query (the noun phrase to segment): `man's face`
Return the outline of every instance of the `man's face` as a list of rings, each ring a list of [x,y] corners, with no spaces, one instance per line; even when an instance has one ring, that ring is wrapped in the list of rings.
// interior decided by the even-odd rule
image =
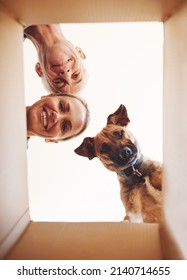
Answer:
[[[44,83],[50,91],[57,92],[73,94],[79,92],[85,83],[85,71],[83,65],[82,60],[85,59],[85,55],[80,48],[76,48],[69,42],[65,44],[57,44],[52,48],[45,53],[39,64],[37,62],[36,72],[38,66],[40,75],[43,79]]]
[[[38,101],[28,108],[27,113],[27,129],[28,135],[36,135],[50,140],[53,142],[57,141],[61,139],[67,138],[75,135],[81,131],[85,123],[87,115],[86,109],[82,103],[78,100],[72,97],[64,96],[55,96],[51,97],[45,97]]]

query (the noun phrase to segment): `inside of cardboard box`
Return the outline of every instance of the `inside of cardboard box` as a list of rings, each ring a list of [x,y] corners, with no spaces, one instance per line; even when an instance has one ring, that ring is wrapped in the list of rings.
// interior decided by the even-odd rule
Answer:
[[[30,211],[31,219],[35,221],[121,221],[125,215],[125,211],[120,200],[119,191],[119,185],[116,174],[105,169],[97,158],[91,161],[74,154],[74,149],[79,146],[85,136],[93,136],[105,126],[108,115],[116,110],[123,103],[127,108],[131,122],[128,127],[138,139],[143,153],[151,158],[162,162],[162,108],[163,30],[163,24],[156,22],[143,22],[141,23],[109,23],[61,24],[62,33],[76,46],[80,46],[86,55],[85,67],[88,73],[88,82],[81,95],[87,102],[90,110],[91,120],[89,127],[82,135],[70,141],[59,143],[45,143],[43,138],[34,137],[30,139],[28,151],[28,168]],[[42,96],[48,94],[34,69],[37,61],[37,54],[32,42],[27,39],[24,42],[24,56],[26,105],[33,103]]]
[[[18,239],[15,248],[15,258],[20,254],[28,253],[29,258],[32,254],[32,248],[25,253],[24,246],[24,237],[30,245],[33,237],[37,237],[36,226],[39,233],[43,223],[33,223],[33,231],[30,237],[29,229],[21,236],[28,223],[30,222],[27,195],[26,153],[24,112],[22,54],[22,27],[20,23],[24,25],[33,23],[60,22],[62,18],[67,22],[72,22],[72,17],[75,22],[119,21],[146,20],[164,21],[164,102],[164,198],[165,230],[160,235],[162,243],[162,252],[167,259],[178,259],[177,255],[174,249],[175,245],[183,257],[187,257],[186,226],[185,216],[186,210],[186,190],[185,186],[186,178],[186,128],[185,122],[186,118],[186,64],[186,19],[187,7],[185,1],[177,0],[166,1],[160,0],[151,1],[147,0],[138,1],[121,1],[119,5],[111,5],[112,1],[108,6],[108,1],[100,0],[92,2],[95,6],[89,6],[88,1],[81,0],[76,2],[80,6],[72,12],[69,8],[70,1],[59,2],[61,6],[66,2],[64,7],[55,5],[55,0],[46,2],[45,10],[50,10],[50,14],[43,10],[43,1],[39,0],[33,5],[32,1],[25,3],[21,0],[16,1],[8,0],[1,1],[0,22],[0,30],[3,40],[1,56],[1,70],[2,84],[1,100],[4,105],[1,111],[1,123],[10,122],[13,131],[2,126],[1,148],[2,170],[2,179],[0,212],[4,214],[1,218],[0,243],[0,258],[4,257]],[[14,75],[10,75],[10,70],[7,63],[7,55],[12,62],[11,69],[12,73],[16,73],[16,80]],[[22,124],[18,127],[14,125],[15,115],[19,116],[16,123]],[[14,103],[13,109],[6,110],[9,105]],[[53,224],[49,222],[49,233],[53,228]],[[44,246],[50,245],[49,240],[45,239]],[[10,45],[10,38],[15,43]],[[39,244],[40,240],[36,240],[35,245]],[[81,13],[83,7],[87,12]],[[14,141],[12,141],[12,131],[14,135]],[[16,247],[21,250],[16,252]],[[94,168],[90,167],[92,173]]]

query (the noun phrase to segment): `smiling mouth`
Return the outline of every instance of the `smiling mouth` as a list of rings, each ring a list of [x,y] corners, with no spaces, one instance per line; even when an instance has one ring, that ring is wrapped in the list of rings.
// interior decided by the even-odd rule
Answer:
[[[42,124],[46,130],[48,123],[47,113],[43,107],[43,109],[41,113],[41,120]]]

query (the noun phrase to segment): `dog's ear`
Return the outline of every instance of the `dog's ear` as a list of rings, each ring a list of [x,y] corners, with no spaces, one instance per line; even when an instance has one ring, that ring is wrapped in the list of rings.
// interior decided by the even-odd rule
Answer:
[[[90,160],[94,158],[95,157],[96,157],[95,153],[94,142],[94,138],[88,137],[84,138],[84,139],[82,143],[79,147],[74,150],[74,152],[81,156],[88,157]]]
[[[127,126],[130,121],[129,117],[128,116],[126,107],[122,104],[121,104],[118,109],[114,113],[109,115],[107,119],[107,124],[111,124],[123,126]]]

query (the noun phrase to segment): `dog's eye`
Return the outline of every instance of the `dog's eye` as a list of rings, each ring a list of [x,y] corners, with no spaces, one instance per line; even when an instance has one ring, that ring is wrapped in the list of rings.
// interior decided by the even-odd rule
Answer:
[[[111,148],[110,147],[107,143],[103,143],[100,151],[101,154],[104,154],[110,151]]]
[[[115,131],[113,134],[116,139],[122,139],[124,131],[122,130],[120,131]]]

